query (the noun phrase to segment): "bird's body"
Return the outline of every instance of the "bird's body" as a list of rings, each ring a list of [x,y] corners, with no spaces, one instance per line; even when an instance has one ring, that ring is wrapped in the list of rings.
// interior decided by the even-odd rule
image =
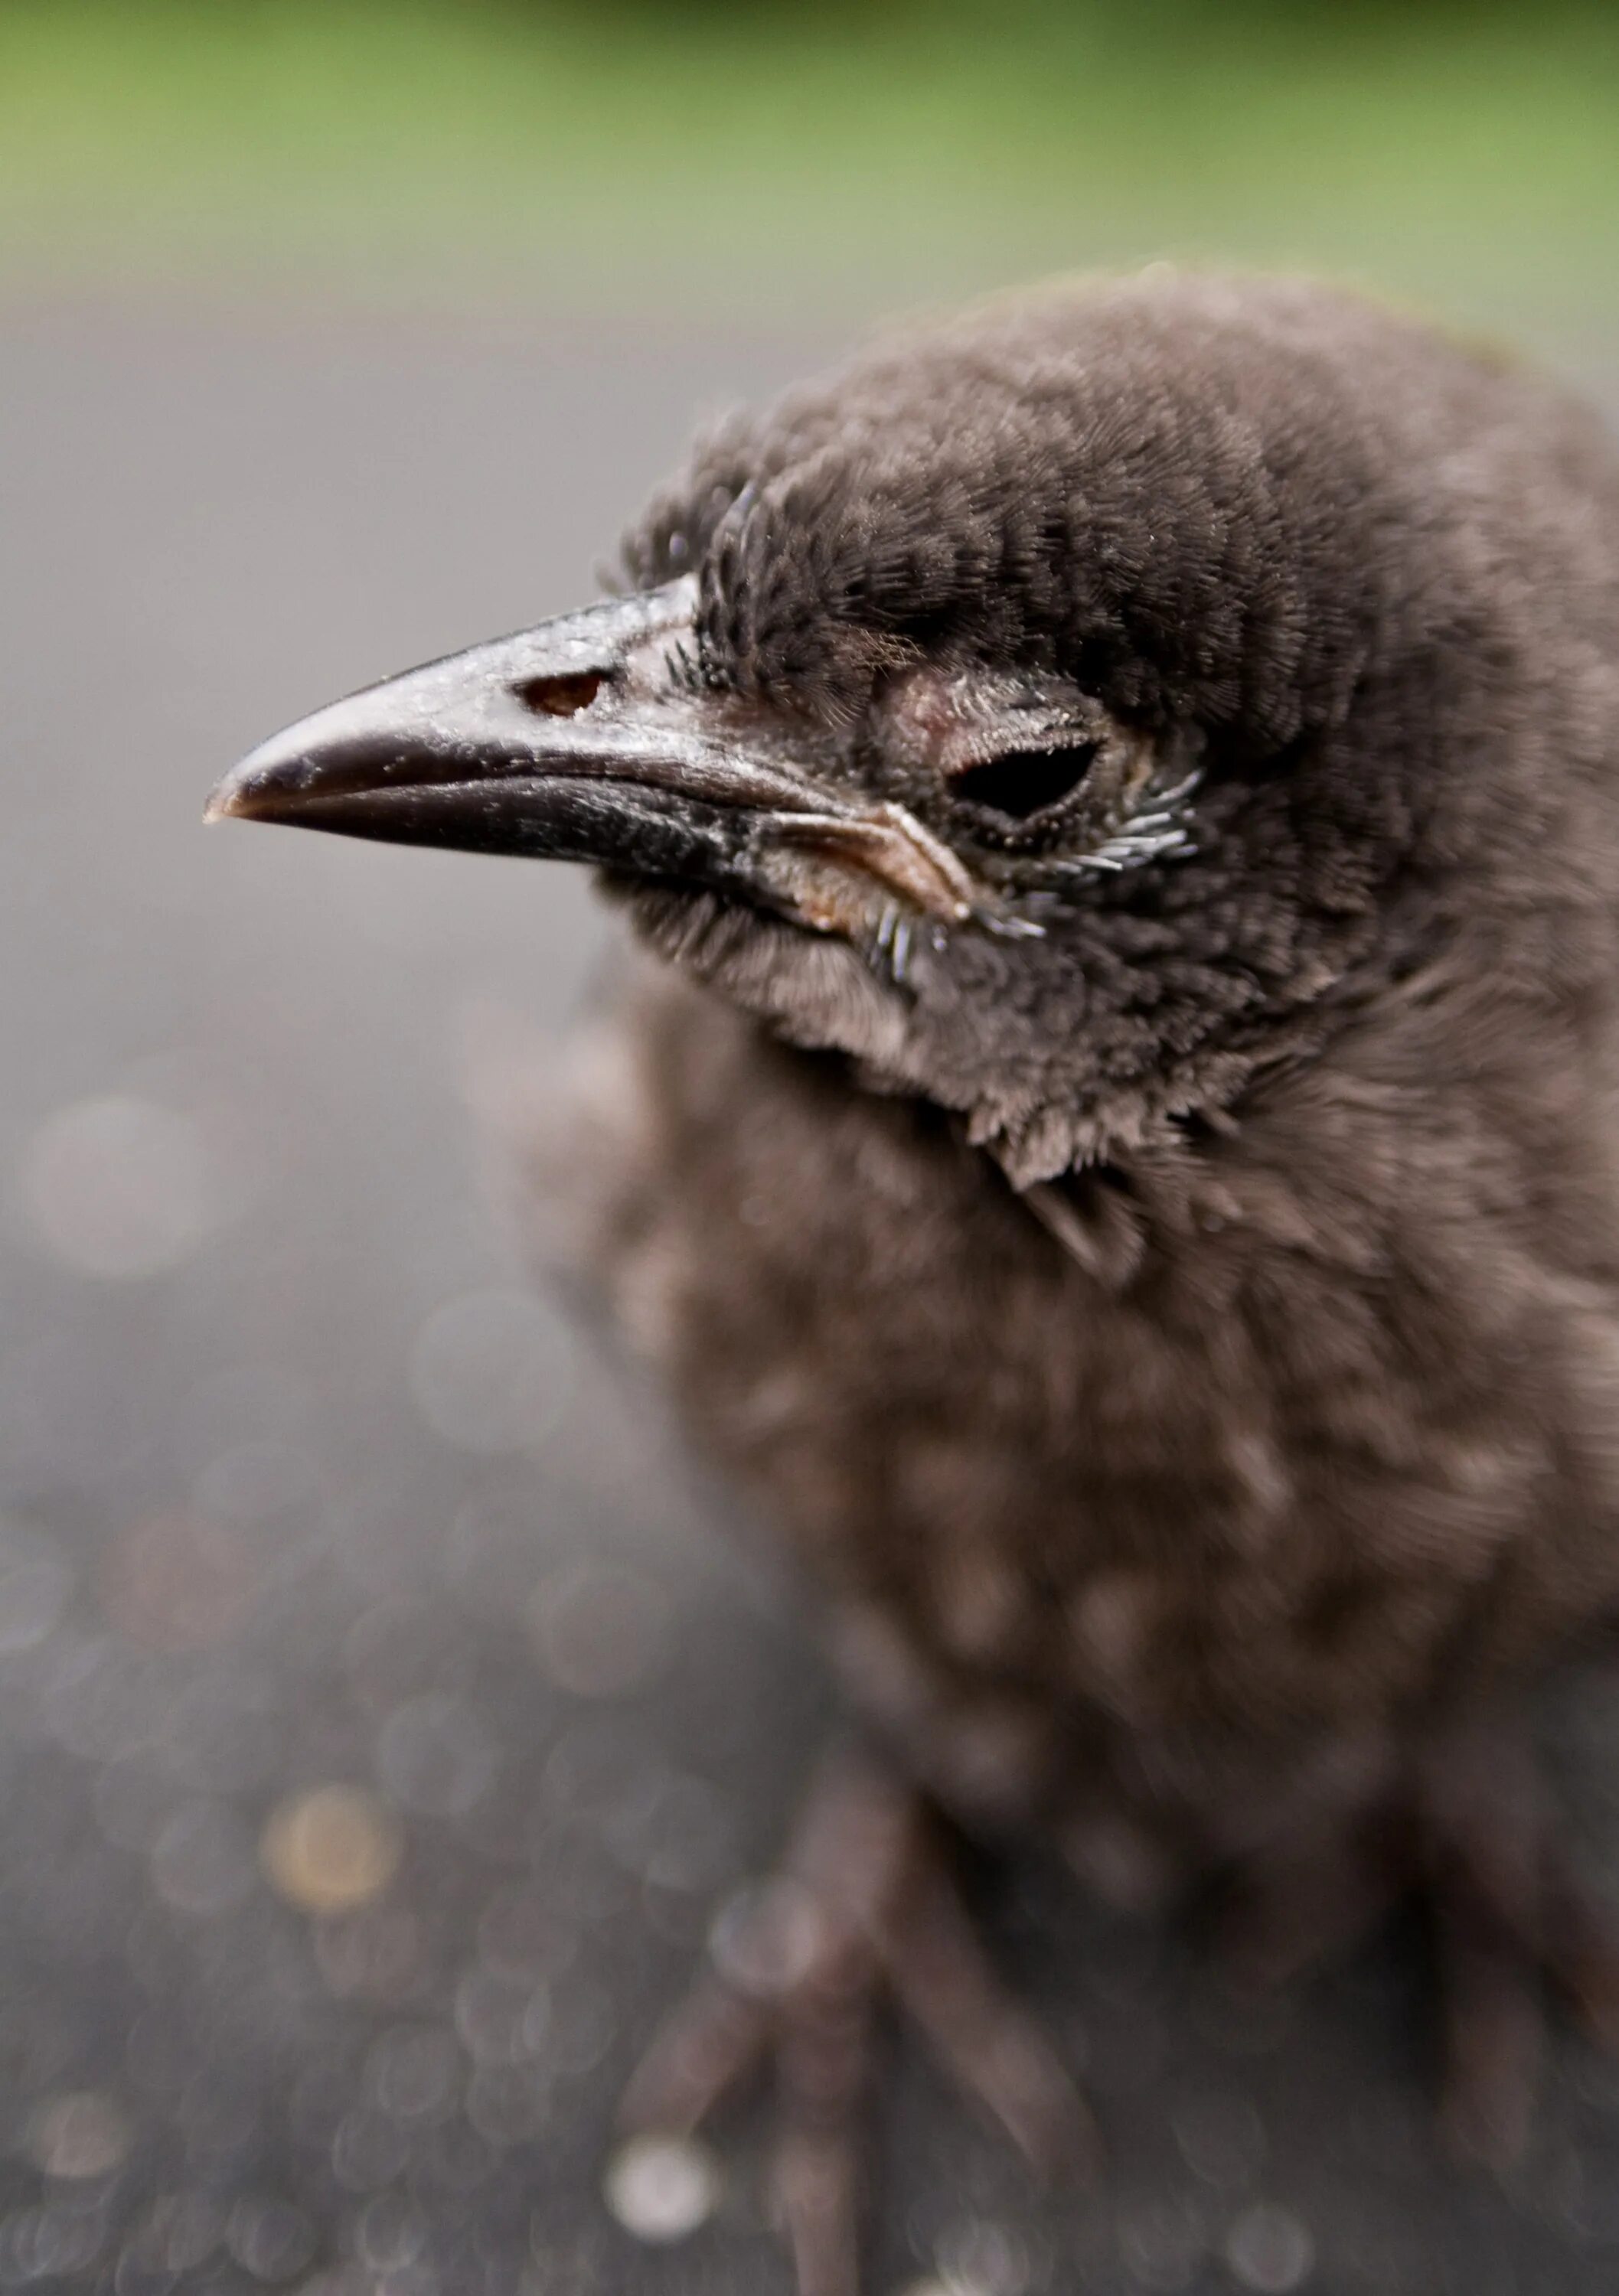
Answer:
[[[1396,1807],[1444,1851],[1412,1861],[1429,1878],[1481,1872],[1452,2016],[1452,2069],[1500,2136],[1521,2056],[1503,1966],[1541,1958],[1598,2014],[1608,1970],[1504,1769],[1491,1781],[1513,1857],[1476,1858],[1480,1733],[1619,1593],[1619,470],[1596,425],[1552,389],[1369,306],[1306,287],[1165,276],[1004,304],[896,344],[703,448],[629,545],[635,598],[432,668],[333,709],[247,761],[226,805],[357,832],[598,858],[659,964],[629,1004],[569,1158],[571,1248],[821,1603],[834,1658],[892,1762],[967,1824],[1054,1833],[1085,1875],[1130,1898],[1211,1865],[1346,1874],[1375,1821]],[[996,2090],[984,2007],[957,2016],[941,1944],[932,1989],[886,1939],[889,1972],[957,2063]],[[760,2039],[732,2002],[730,2053],[682,2027],[647,2095],[693,2118]],[[851,2285],[815,2209],[812,2177],[792,2208],[805,2288]],[[859,1898],[860,1851],[824,1830],[806,1870]],[[1010,2127],[1053,2085],[1026,2050],[1027,2082],[992,2099]]]
[[[1379,1770],[1389,1743],[1524,1670],[1619,1597],[1619,499],[1606,451],[1555,394],[1366,309],[1293,290],[1125,290],[1100,327],[1101,350],[1163,385],[1163,332],[1187,330],[1191,378],[1155,442],[1144,376],[1131,377],[1138,453],[1180,451],[1201,411],[1209,460],[1180,473],[1176,508],[1263,567],[1263,520],[1306,488],[1344,594],[1306,630],[1297,573],[1223,670],[1259,693],[1309,644],[1360,653],[1380,587],[1404,578],[1402,693],[1380,695],[1360,658],[1339,674],[1397,718],[1388,750],[1322,773],[1335,806],[1364,806],[1373,848],[1303,921],[1256,914],[1162,925],[1164,885],[1100,881],[1087,921],[1105,996],[1155,1015],[1147,1072],[1078,1080],[1079,1157],[1030,1144],[998,1111],[974,1122],[893,1086],[876,1057],[785,1050],[777,1016],[739,1018],[711,914],[637,896],[653,939],[683,962],[643,987],[612,1111],[570,1169],[590,1176],[596,1266],[633,1341],[666,1372],[707,1447],[744,1476],[821,1591],[849,1685],[934,1786],[965,1810],[1055,1819],[1109,1857],[1230,1852],[1294,1820],[1315,1775]],[[1246,998],[1269,959],[1288,999],[1306,972],[1308,1045],[1293,1045],[1287,1012],[1229,1055],[1242,1081],[1164,1109],[1160,1010],[1188,993],[1207,1029],[1228,968]],[[1035,351],[1004,315],[936,358],[949,390],[1025,399]],[[782,425],[809,468],[844,392]],[[1386,532],[1421,504],[1428,563],[1390,562]],[[1398,476],[1400,501],[1367,504],[1365,468]],[[904,412],[946,436],[949,418],[916,398]],[[1097,1016],[1058,1013],[1088,1053]],[[1264,827],[1281,849],[1294,827],[1284,802]],[[1080,340],[1095,305],[1056,307]],[[1021,323],[1049,357],[1053,315]],[[1289,414],[1294,455],[1278,451],[1277,404]],[[1212,795],[1192,832],[1213,840]]]
[[[1344,1807],[1388,1785],[1391,1763],[1466,1703],[1493,1696],[1619,1599],[1619,1276],[1610,1210],[1619,1137],[1549,1013],[1530,1025],[1505,1074],[1489,1074],[1465,1025],[1483,975],[1459,948],[1441,964],[1453,996],[1416,979],[1395,1012],[1345,1027],[1328,1071],[1312,1063],[1252,1095],[1234,1128],[1134,1151],[1028,1200],[926,1104],[869,1094],[838,1060],[798,1052],[670,975],[646,980],[587,1107],[588,1152],[569,1158],[597,1277],[627,1337],[664,1372],[703,1446],[736,1473],[817,1593],[848,1691],[915,1774],[966,1824],[1054,1825],[1084,1871],[1124,1894],[1265,1846],[1321,1802]]]

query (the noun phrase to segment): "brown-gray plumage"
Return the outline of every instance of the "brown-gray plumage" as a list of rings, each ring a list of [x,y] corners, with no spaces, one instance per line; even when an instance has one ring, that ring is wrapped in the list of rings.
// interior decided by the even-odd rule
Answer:
[[[1529,2033],[1511,1965],[1544,1964],[1594,2020],[1615,2021],[1613,1965],[1498,1734],[1522,1685],[1619,1596],[1619,467],[1591,420],[1541,382],[1370,306],[1307,286],[1163,275],[1005,302],[892,344],[703,447],[631,537],[632,596],[341,703],[253,754],[220,807],[353,832],[596,858],[655,956],[587,1111],[571,1231],[625,1329],[667,1375],[705,1446],[740,1474],[824,1604],[830,1644],[889,1761],[967,1823],[1048,1828],[1100,1886],[1135,1898],[1210,1865],[1248,1876],[1253,1952],[1278,1964],[1377,1897],[1366,1846],[1391,1813],[1450,1899],[1452,2123],[1496,2153],[1521,2134]],[[910,1816],[870,1770],[796,1858],[813,1917],[768,2004],[717,1979],[642,2079],[643,2119],[694,2118],[777,2024],[807,2073],[786,2180],[804,2288],[850,2285],[850,2199],[835,2142],[857,2074],[824,2036],[878,1966],[1031,2151],[1080,2141],[1078,2108],[1034,2035],[995,2020]]]

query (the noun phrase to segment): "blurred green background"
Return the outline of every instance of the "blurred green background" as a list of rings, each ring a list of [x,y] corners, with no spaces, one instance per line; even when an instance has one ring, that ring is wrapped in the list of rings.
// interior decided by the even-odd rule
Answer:
[[[656,304],[771,326],[928,300],[1055,269],[1169,256],[1301,265],[1380,283],[1458,318],[1603,358],[1615,332],[1611,286],[1619,240],[1619,8],[1383,0],[834,0],[816,8],[785,0],[220,0],[192,5],[0,0],[0,283],[26,292],[64,282],[440,305],[497,299],[599,316]]]

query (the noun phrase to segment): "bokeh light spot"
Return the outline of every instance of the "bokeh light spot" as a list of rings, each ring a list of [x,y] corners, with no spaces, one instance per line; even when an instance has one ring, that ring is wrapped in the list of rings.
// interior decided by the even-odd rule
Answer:
[[[287,2281],[303,2269],[312,2259],[316,2245],[315,2229],[302,2211],[287,2202],[272,2199],[240,2201],[231,2212],[226,2243],[234,2259],[257,2280],[274,2284]]]
[[[329,1784],[288,1798],[273,1811],[261,1837],[260,1854],[265,1872],[280,1897],[307,1912],[330,1914],[350,1910],[378,1896],[392,1878],[402,1857],[403,1836],[397,1820],[374,1797],[361,1789],[341,1784]]]
[[[643,1686],[654,1673],[663,1653],[669,1607],[658,1589],[643,1576],[620,1568],[580,1563],[547,1577],[535,1590],[528,1609],[534,1642],[549,1677],[563,1689],[580,1697],[621,1696]]]
[[[383,2274],[400,2274],[415,2265],[428,2243],[428,2226],[420,2210],[407,2196],[398,2193],[382,2193],[367,2202],[356,2219],[353,2243],[359,2259],[373,2271]]]
[[[57,1257],[82,1274],[116,1282],[145,1276],[172,1267],[189,1256],[218,1224],[225,1209],[224,1195],[200,1129],[190,1118],[132,1095],[107,1095],[75,1103],[56,1111],[39,1128],[26,1149],[18,1177],[21,1208],[36,1236]]]
[[[1314,2243],[1307,2226],[1291,2210],[1271,2204],[1259,2204],[1242,2212],[1230,2226],[1225,2243],[1225,2261],[1241,2286],[1259,2292],[1259,2296],[1286,2296],[1304,2284],[1314,2267]]]
[[[948,2226],[939,2238],[935,2259],[943,2287],[952,2296],[1023,2296],[1031,2277],[1027,2247],[1011,2228],[990,2219],[966,2217]]]
[[[154,1651],[196,1649],[230,1637],[243,1622],[254,1598],[256,1576],[249,1552],[237,1535],[204,1518],[165,1513],[136,1522],[112,1540],[103,1556],[101,1575],[102,1603],[110,1624],[126,1638]]]
[[[1192,2286],[1205,2249],[1205,2233],[1202,2217],[1193,2202],[1172,2194],[1124,2203],[1115,2217],[1115,2234],[1120,2258],[1133,2284],[1163,2296],[1175,2296]]]
[[[426,1423],[447,1441],[471,1452],[491,1455],[534,1448],[557,1423],[571,1382],[573,1342],[562,1319],[540,1300],[521,1292],[486,1289],[447,1300],[426,1318],[416,1337],[410,1361],[411,1390]]]
[[[379,2036],[368,2053],[366,2069],[366,2087],[373,2100],[387,2113],[400,2120],[431,2120],[439,2117],[450,2103],[463,2068],[462,2052],[454,2035],[443,2027],[420,2024],[392,2026]]]
[[[481,1720],[465,1700],[436,1691],[402,1702],[390,1712],[378,1734],[376,1759],[378,1775],[390,1800],[399,1807],[441,1818],[465,1816],[486,1797],[498,1770],[499,1751]]]
[[[717,2161],[706,2147],[689,2138],[646,2136],[632,2139],[619,2149],[610,2165],[604,2187],[608,2207],[623,2227],[643,2242],[661,2244],[685,2239],[711,2217],[719,2199],[720,2181]]]
[[[46,2176],[65,2180],[98,2179],[120,2166],[129,2148],[132,2135],[125,2113],[112,2098],[97,2089],[67,2093],[46,2102],[35,2119],[29,2147],[31,2158]]]

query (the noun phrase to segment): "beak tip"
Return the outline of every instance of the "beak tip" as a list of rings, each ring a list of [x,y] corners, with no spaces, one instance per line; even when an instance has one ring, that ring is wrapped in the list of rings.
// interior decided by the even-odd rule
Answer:
[[[284,746],[278,736],[275,742],[263,743],[242,758],[218,780],[207,796],[202,816],[203,825],[212,825],[227,819],[276,818],[280,801],[286,798],[285,773],[278,775],[275,768],[285,765]]]
[[[204,825],[212,825],[240,814],[242,809],[240,803],[241,791],[234,775],[229,775],[218,783],[208,796],[201,818]]]

